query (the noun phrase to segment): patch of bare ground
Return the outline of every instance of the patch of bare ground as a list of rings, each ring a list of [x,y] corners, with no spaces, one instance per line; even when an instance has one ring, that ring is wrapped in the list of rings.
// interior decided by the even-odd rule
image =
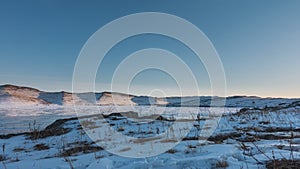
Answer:
[[[247,133],[247,135],[251,137],[255,137],[256,139],[271,140],[276,140],[289,139],[300,138],[300,136],[294,136],[282,135],[270,134],[272,133],[264,134],[253,134]]]
[[[53,136],[57,136],[65,134],[71,131],[71,129],[69,128],[64,128],[63,126],[67,121],[76,120],[77,120],[77,117],[73,117],[75,118],[61,119],[57,120],[53,123],[48,126],[43,130],[40,131],[36,130],[25,134],[30,137],[28,138],[32,140],[33,140],[45,138]]]
[[[93,146],[86,144],[82,145],[80,145],[75,147],[64,150],[59,154],[59,156],[64,157],[70,156],[77,155],[80,153],[85,153],[83,154],[90,153],[91,153],[103,150],[104,149],[98,146]]]
[[[30,137],[29,138],[34,140],[35,139],[44,138],[52,136],[56,136],[60,135],[65,134],[71,131],[71,129],[65,128],[63,128],[63,125],[68,121],[76,120],[79,118],[75,117],[73,118],[61,119],[57,120],[51,124],[43,130],[39,131],[40,130],[36,130],[29,132],[16,133],[10,134],[0,135],[0,139],[7,139],[17,136],[25,135]]]
[[[44,150],[48,150],[49,148],[50,147],[44,144],[37,144],[34,146],[34,150],[40,151]]]
[[[212,136],[208,137],[210,138],[196,137],[187,137],[183,138],[183,141],[194,140],[203,140],[207,139],[205,140],[216,142],[214,143],[219,144],[223,143],[223,141],[228,139],[230,138],[232,139],[239,138],[243,135],[239,133],[226,133],[228,134],[223,134]]]
[[[283,159],[279,159],[277,160],[273,160],[266,163],[266,168],[269,169],[299,169],[300,167],[300,160],[289,160]]]

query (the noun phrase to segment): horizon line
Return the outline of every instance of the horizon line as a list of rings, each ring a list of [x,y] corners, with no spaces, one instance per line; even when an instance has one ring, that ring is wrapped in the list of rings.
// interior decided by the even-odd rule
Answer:
[[[161,96],[142,95],[138,94],[129,93],[125,93],[118,91],[105,91],[107,90],[100,91],[96,91],[92,92],[92,91],[79,92],[75,93],[71,91],[60,90],[54,91],[47,91],[39,89],[39,88],[28,85],[16,85],[7,83],[5,84],[0,84],[0,87],[7,86],[12,86],[22,88],[29,88],[35,90],[37,90],[41,92],[54,93],[64,92],[73,94],[92,93],[116,93],[121,94],[134,96],[141,97],[152,97],[161,98],[180,97],[218,97],[222,98],[222,96],[204,95],[180,95],[173,95],[161,97]],[[268,96],[250,95],[240,94],[236,94],[234,95],[229,95],[225,96],[225,98],[238,97],[256,97],[264,99],[265,98],[284,99],[300,99],[300,97],[274,97]]]

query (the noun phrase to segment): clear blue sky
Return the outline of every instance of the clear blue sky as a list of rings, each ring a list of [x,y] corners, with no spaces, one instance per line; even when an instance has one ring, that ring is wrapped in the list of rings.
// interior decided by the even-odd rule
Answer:
[[[44,90],[54,91],[65,90],[70,91],[74,65],[77,57],[83,45],[92,34],[102,26],[113,20],[126,15],[139,12],[162,12],[176,15],[189,21],[201,29],[213,43],[219,54],[224,66],[227,79],[228,95],[251,95],[279,97],[300,97],[300,18],[300,1],[296,0],[283,1],[285,0],[258,0],[246,1],[242,0],[214,1],[169,1],[153,0],[149,1],[133,0],[106,1],[48,0],[29,0],[25,1],[7,0],[0,2],[0,84],[12,83],[11,84],[30,86]],[[178,42],[169,38],[153,35],[145,35],[131,38],[124,41],[113,48],[99,68],[100,72],[97,76],[97,90],[109,90],[108,85],[114,69],[127,55],[137,50],[150,47],[158,47],[169,50],[180,56],[190,67],[195,73],[204,95],[209,94],[209,84],[205,70],[201,64],[189,50]],[[174,80],[167,75],[153,70],[149,70],[138,75],[132,82],[137,86],[131,90],[135,94],[149,94],[149,90],[158,86],[169,91],[171,95],[176,95],[176,87],[172,86]]]

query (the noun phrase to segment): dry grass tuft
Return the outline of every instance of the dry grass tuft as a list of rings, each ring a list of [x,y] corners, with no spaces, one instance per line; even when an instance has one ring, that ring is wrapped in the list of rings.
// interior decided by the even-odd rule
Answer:
[[[59,156],[65,157],[79,154],[80,153],[91,153],[96,152],[104,149],[100,148],[102,147],[94,146],[86,145],[82,145],[80,146],[74,147],[63,151]]]
[[[300,160],[289,160],[283,159],[279,159],[277,160],[273,160],[266,163],[266,168],[269,169],[299,169],[300,167]]]
[[[175,154],[177,151],[178,153],[178,151],[174,149],[171,149],[166,152],[170,154]]]
[[[34,150],[40,151],[44,150],[48,150],[49,148],[47,145],[43,144],[38,144],[34,146]]]
[[[16,152],[20,152],[25,151],[25,148],[17,147],[18,148],[14,148],[13,151]]]
[[[5,157],[2,155],[0,155],[0,161],[5,161]]]
[[[129,147],[125,148],[124,148],[119,151],[120,152],[125,152],[131,150],[131,148]]]
[[[218,161],[215,165],[216,165],[216,168],[227,168],[229,166],[227,162],[228,161],[223,160],[222,161]]]

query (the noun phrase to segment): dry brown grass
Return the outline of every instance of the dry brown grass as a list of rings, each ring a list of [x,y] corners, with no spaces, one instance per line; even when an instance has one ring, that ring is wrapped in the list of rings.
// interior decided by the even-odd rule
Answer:
[[[228,161],[223,160],[221,161],[219,161],[215,164],[216,168],[227,168],[229,166],[227,162]]]
[[[222,141],[229,139],[229,138],[234,139],[240,138],[243,135],[240,133],[235,132],[231,133],[221,134],[213,136],[212,136],[208,138],[202,137],[187,137],[183,138],[183,141],[196,140],[205,140],[212,141],[216,144],[220,144],[224,142]]]
[[[40,151],[44,150],[48,150],[49,148],[47,145],[43,144],[38,144],[34,146],[34,150]]]
[[[166,139],[159,141],[162,143],[175,143],[179,141],[180,140],[172,139]]]
[[[274,160],[267,162],[266,167],[268,169],[299,169],[300,167],[300,160],[291,160],[281,159],[277,159],[279,160]]]
[[[68,128],[64,128],[63,125],[67,122],[73,120],[77,120],[77,117],[73,117],[75,118],[61,119],[57,120],[53,123],[48,126],[43,130],[37,130],[34,126],[34,129],[27,133],[23,133],[29,136],[29,139],[33,140],[50,137],[53,136],[57,136],[65,134],[71,131],[73,129]]]
[[[166,152],[170,154],[176,154],[174,153],[179,152],[175,149],[171,149]]]
[[[122,149],[118,152],[125,152],[131,150],[131,148],[129,147],[127,147]]]
[[[124,127],[120,127],[116,130],[119,132],[125,131],[125,128]]]
[[[15,152],[20,152],[25,151],[25,148],[19,147],[17,147],[12,150]]]
[[[70,156],[76,155],[80,153],[91,153],[96,152],[104,149],[100,148],[102,147],[94,146],[86,145],[82,145],[80,146],[79,146],[71,148],[68,149],[63,151],[59,156],[65,157]]]

